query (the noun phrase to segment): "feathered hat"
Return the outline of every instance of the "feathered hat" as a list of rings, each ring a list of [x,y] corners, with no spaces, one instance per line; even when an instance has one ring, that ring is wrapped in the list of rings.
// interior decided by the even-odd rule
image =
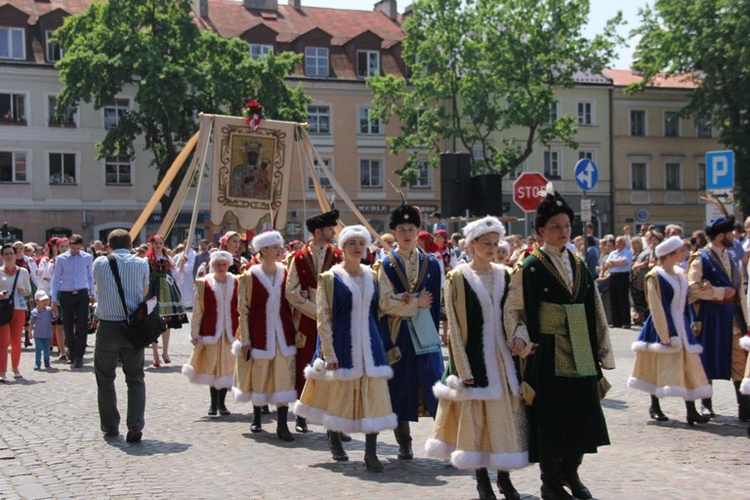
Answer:
[[[314,233],[315,229],[322,229],[326,227],[336,226],[340,215],[338,209],[332,209],[331,211],[315,215],[309,218],[305,221],[307,229],[310,233]]]
[[[709,197],[700,197],[700,199],[717,206],[723,215],[711,221],[709,225],[706,226],[705,231],[706,235],[712,237],[733,231],[735,223],[735,219],[734,216],[730,215],[725,205],[715,194],[711,193]]]
[[[407,223],[415,225],[417,228],[421,227],[421,211],[418,207],[407,204],[405,196],[402,191],[391,184],[401,196],[402,200],[402,204],[398,207],[390,214],[389,227],[391,230],[395,229],[398,225]]]
[[[542,194],[543,198],[536,211],[535,226],[538,233],[539,228],[544,227],[549,219],[554,216],[563,213],[568,215],[572,224],[574,217],[574,211],[567,202],[554,188],[552,183],[548,182]]]

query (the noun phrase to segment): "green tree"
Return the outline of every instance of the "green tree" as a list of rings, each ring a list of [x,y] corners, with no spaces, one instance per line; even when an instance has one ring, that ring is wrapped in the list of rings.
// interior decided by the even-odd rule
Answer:
[[[547,145],[554,140],[575,148],[576,118],[564,116],[550,122],[550,107],[556,102],[555,89],[574,87],[576,73],[600,73],[614,54],[615,46],[622,41],[615,30],[622,21],[620,13],[607,23],[603,33],[590,40],[582,34],[589,14],[589,0],[414,0],[412,13],[404,22],[403,57],[407,71],[407,79],[388,75],[367,80],[374,95],[373,116],[387,121],[394,116],[401,122],[400,135],[387,138],[391,152],[409,151],[405,168],[399,171],[403,182],[412,180],[416,174],[416,159],[428,152],[433,164],[445,141],[453,151],[470,151],[481,146],[482,159],[474,163],[474,171],[505,175],[519,166],[530,156],[536,143]],[[511,129],[521,130],[525,138],[522,142],[509,139],[497,144],[498,134]]]
[[[750,0],[656,0],[654,7],[641,10],[642,23],[632,34],[641,36],[635,55],[634,68],[643,72],[643,83],[632,87],[632,91],[640,90],[650,83],[656,75],[662,73],[668,76],[678,75],[695,81],[698,86],[681,112],[683,116],[710,117],[710,124],[719,131],[722,144],[735,151],[737,198],[744,213],[750,213],[750,120],[748,116],[750,103]]]
[[[152,165],[157,168],[159,182],[178,154],[181,147],[198,129],[197,113],[239,114],[247,98],[254,97],[263,104],[265,118],[298,121],[306,121],[306,105],[309,99],[301,87],[288,88],[283,80],[301,61],[301,56],[290,53],[268,56],[259,61],[252,60],[246,43],[238,39],[224,39],[210,31],[200,30],[191,14],[191,2],[187,0],[110,0],[106,3],[94,3],[82,14],[69,17],[55,35],[55,41],[66,48],[64,56],[57,64],[64,87],[57,104],[58,111],[81,102],[93,103],[94,109],[100,109],[128,86],[135,87],[135,106],[120,116],[116,127],[109,129],[103,141],[97,145],[99,157],[114,156],[134,157],[133,141],[142,134],[147,148],[153,155]],[[162,211],[167,212],[178,189],[170,189],[161,201]],[[175,187],[181,183],[188,165],[187,161],[174,181]]]

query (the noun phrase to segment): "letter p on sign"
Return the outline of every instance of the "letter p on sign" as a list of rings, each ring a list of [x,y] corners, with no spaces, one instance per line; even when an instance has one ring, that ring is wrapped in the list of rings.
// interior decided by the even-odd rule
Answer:
[[[721,189],[729,189],[734,187],[734,152],[730,150],[726,151],[707,152],[706,156],[706,187],[708,190]]]

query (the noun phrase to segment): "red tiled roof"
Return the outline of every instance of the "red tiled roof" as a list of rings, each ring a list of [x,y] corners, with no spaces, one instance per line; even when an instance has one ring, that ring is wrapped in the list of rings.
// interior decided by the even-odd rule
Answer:
[[[653,88],[678,89],[694,89],[698,87],[700,83],[700,78],[697,74],[671,76],[667,77],[662,74],[656,75],[648,87]],[[626,86],[643,82],[643,75],[632,70],[604,69],[604,75],[612,80],[614,86]]]
[[[387,48],[404,39],[405,35],[399,24],[388,17],[382,12],[340,9],[308,7],[304,5],[298,10],[288,5],[279,5],[277,11],[271,15],[261,15],[261,11],[246,9],[241,1],[225,0],[209,0],[208,24],[214,27],[221,36],[228,38],[238,37],[248,30],[260,24],[264,24],[278,33],[277,42],[288,43],[314,28],[318,28],[332,35],[331,45],[341,45],[368,30],[383,38],[382,47]]]
[[[78,14],[84,11],[88,6],[96,1],[102,0],[47,0],[43,1],[31,0],[0,0],[0,8],[6,5],[11,5],[24,12],[29,15],[29,24],[35,24],[39,18],[57,9],[61,9],[70,14]]]

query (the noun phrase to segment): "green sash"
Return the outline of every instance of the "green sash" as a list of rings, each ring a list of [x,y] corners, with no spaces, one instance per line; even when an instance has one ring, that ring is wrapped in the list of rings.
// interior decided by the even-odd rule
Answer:
[[[581,377],[596,376],[597,372],[590,343],[587,318],[584,304],[558,304],[547,302],[540,302],[540,334],[555,335],[555,376],[577,378]]]

